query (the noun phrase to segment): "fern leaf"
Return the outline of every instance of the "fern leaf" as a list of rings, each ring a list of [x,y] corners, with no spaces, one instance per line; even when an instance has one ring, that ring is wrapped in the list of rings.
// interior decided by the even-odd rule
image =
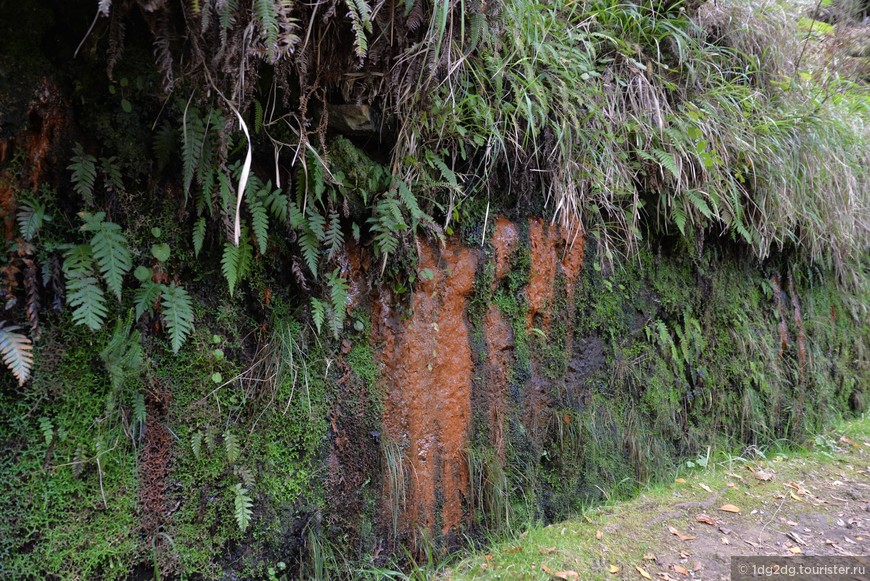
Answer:
[[[54,438],[54,427],[52,422],[50,418],[43,416],[38,419],[39,426],[45,440],[46,446],[50,446]]]
[[[325,239],[325,233],[326,221],[325,217],[313,210],[309,206],[307,213],[307,225],[311,232],[315,235],[318,242],[323,242]]]
[[[298,240],[305,261],[315,278],[317,278],[318,272],[318,266],[320,258],[320,245],[316,236],[309,228],[305,228],[300,234]]]
[[[240,248],[229,242],[224,243],[224,250],[221,262],[222,271],[228,284],[230,296],[233,296],[235,287],[239,279],[239,268],[238,268]]]
[[[195,256],[197,258],[202,249],[204,242],[206,230],[206,222],[205,218],[199,218],[195,224],[192,234]]]
[[[147,412],[144,395],[141,391],[135,393],[132,406],[134,420],[138,426],[139,433],[141,434],[147,419]]]
[[[333,209],[330,213],[330,221],[328,230],[326,231],[325,242],[328,248],[328,258],[331,258],[340,250],[344,243],[344,239],[339,218],[339,214]]]
[[[117,192],[125,192],[120,166],[118,164],[116,155],[108,158],[101,158],[100,162],[101,168],[104,178],[105,186],[107,190]]]
[[[108,313],[105,303],[105,296],[94,274],[94,261],[90,245],[78,245],[66,251],[63,268],[66,279],[66,291],[68,304],[74,309],[72,314],[73,320],[76,324],[83,324],[93,330],[97,330],[101,328]]]
[[[306,220],[304,215],[295,202],[290,201],[288,207],[290,220],[290,224],[292,228],[297,229],[306,224]]]
[[[0,322],[0,353],[4,363],[22,386],[27,382],[30,376],[33,363],[32,346],[31,340],[26,336],[17,332],[18,326],[5,326],[4,322]]]
[[[189,108],[185,116],[183,127],[182,162],[182,173],[185,195],[189,194],[197,166],[202,155],[203,145],[206,135],[206,128],[197,108]]]
[[[177,286],[174,283],[168,286],[163,286],[161,295],[162,299],[161,304],[165,323],[170,336],[171,346],[174,353],[178,353],[185,340],[193,330],[194,313],[190,296],[184,288]]]
[[[94,202],[93,194],[97,174],[96,161],[95,157],[84,152],[83,147],[77,143],[74,147],[75,154],[71,160],[72,163],[66,168],[72,171],[72,179],[74,190],[81,195],[87,206],[92,206]]]
[[[256,196],[246,196],[246,203],[251,214],[252,228],[257,241],[259,250],[261,255],[266,253],[268,230],[268,215],[265,207]]]
[[[312,318],[315,324],[315,327],[318,333],[320,333],[325,317],[326,308],[324,303],[317,298],[311,297],[310,301],[312,313]]]
[[[91,242],[93,253],[103,277],[108,287],[120,302],[123,278],[132,268],[132,258],[127,240],[118,224],[102,220],[105,216],[101,211],[95,214],[83,213],[81,215],[85,223],[81,230],[94,233]]]
[[[270,193],[266,197],[264,202],[273,217],[280,222],[286,222],[288,217],[288,196],[279,188],[272,191],[271,180],[265,186],[265,190]]]
[[[254,0],[254,10],[263,39],[269,55],[274,55],[276,51],[277,40],[279,31],[279,25],[275,7],[274,0]]]
[[[252,509],[253,503],[251,499],[248,495],[248,490],[242,487],[242,483],[236,483],[234,490],[234,505],[235,509],[234,514],[239,529],[243,532],[248,528],[252,515]]]
[[[140,372],[144,365],[143,350],[141,344],[141,334],[137,331],[132,329],[132,317],[128,316],[126,321],[119,319],[116,324],[112,337],[106,347],[101,351],[100,356],[108,373],[115,390],[120,390],[126,378],[131,375]]]
[[[264,114],[264,110],[262,105],[258,99],[254,99],[253,103],[254,109],[254,133],[259,134],[263,126]]]
[[[336,268],[333,272],[327,274],[327,284],[329,288],[332,310],[331,324],[333,332],[334,338],[338,339],[340,333],[343,328],[343,324],[346,314],[346,307],[348,296],[349,283],[340,274],[340,269]]]
[[[154,313],[154,307],[155,303],[160,296],[162,290],[161,286],[151,280],[147,280],[134,292],[135,320],[139,320],[146,311],[152,316]]]
[[[21,235],[26,241],[31,241],[37,234],[45,221],[50,221],[50,217],[45,215],[45,206],[35,201],[23,201],[20,205],[16,217]]]
[[[194,455],[197,459],[201,457],[202,446],[203,440],[204,435],[202,431],[196,431],[191,438],[191,447]]]
[[[671,173],[675,180],[680,181],[680,171],[677,165],[674,154],[668,152],[660,149],[653,149],[653,155],[660,165]]]
[[[226,431],[224,435],[224,445],[227,456],[227,459],[230,464],[234,464],[239,459],[241,451],[239,442],[237,436],[228,431]]]

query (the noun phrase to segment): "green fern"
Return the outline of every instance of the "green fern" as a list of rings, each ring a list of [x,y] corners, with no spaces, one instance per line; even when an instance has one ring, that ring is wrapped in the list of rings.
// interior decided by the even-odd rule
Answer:
[[[0,322],[0,352],[4,363],[16,378],[21,386],[25,384],[30,376],[33,363],[32,343],[29,337],[17,332],[18,326],[6,326],[4,322]]]
[[[315,278],[318,276],[318,267],[320,259],[320,244],[315,234],[307,227],[300,232],[298,240],[305,261]]]
[[[333,209],[330,213],[330,219],[329,226],[325,234],[325,241],[327,248],[327,257],[330,259],[344,246],[344,239],[342,231],[338,212]]]
[[[324,302],[312,296],[310,300],[313,321],[318,334],[320,333],[324,322],[326,313],[326,306]]]
[[[82,227],[82,231],[93,233],[91,244],[94,256],[104,279],[108,287],[120,302],[123,278],[132,268],[132,258],[127,240],[122,231],[120,226],[111,222],[104,221],[105,215],[102,211],[95,214],[84,212],[80,214],[85,223]]]
[[[221,33],[221,42],[224,47],[227,43],[227,32],[235,23],[235,15],[238,9],[239,0],[223,0],[222,7],[219,13],[219,18]]]
[[[194,313],[191,299],[185,288],[173,284],[163,286],[161,296],[162,300],[161,304],[165,323],[170,336],[171,346],[174,353],[178,353],[185,340],[193,330]]]
[[[104,183],[107,190],[118,192],[122,192],[125,190],[121,171],[116,155],[108,158],[101,158],[100,165],[104,179]]]
[[[45,440],[46,446],[50,446],[54,438],[54,427],[52,422],[50,418],[42,416],[38,420],[39,426]]]
[[[187,111],[184,120],[183,127],[182,160],[182,175],[185,194],[186,199],[192,185],[196,169],[202,154],[207,129],[198,109],[191,106]]]
[[[37,201],[33,200],[22,200],[20,204],[16,217],[21,235],[27,241],[31,241],[36,237],[44,222],[51,222],[51,217],[47,215],[45,206]]]
[[[199,218],[195,224],[192,235],[195,257],[198,257],[202,249],[204,242],[206,230],[206,222],[205,218]]]
[[[370,8],[365,0],[344,0],[349,10],[348,14],[354,34],[354,52],[361,61],[366,57],[368,48],[367,43],[366,32],[371,33],[372,31],[371,12]]]
[[[261,255],[266,253],[269,222],[267,210],[260,200],[254,196],[246,196],[246,202],[251,215],[251,219],[252,229],[257,242],[259,251]]]
[[[237,483],[234,488],[234,516],[241,532],[245,532],[249,525],[252,515],[252,508],[253,504],[252,500],[248,494],[248,490],[244,488],[241,483]]]
[[[94,202],[94,188],[97,175],[96,161],[95,157],[85,152],[81,144],[76,143],[74,147],[75,155],[71,158],[71,164],[66,168],[72,171],[72,177],[73,187],[76,192],[81,195],[86,205],[92,206]]]
[[[111,338],[106,347],[101,351],[100,355],[115,390],[121,389],[126,378],[141,371],[144,366],[143,350],[141,344],[141,334],[137,331],[132,329],[132,315],[128,315],[127,320],[118,320]]]
[[[146,311],[153,316],[155,303],[160,296],[162,289],[162,285],[156,283],[151,280],[147,280],[134,292],[135,319],[139,320]]]
[[[191,438],[191,447],[195,457],[198,459],[201,457],[203,439],[204,435],[202,431],[196,431]]]
[[[332,309],[331,326],[334,338],[337,340],[343,327],[343,323],[346,316],[346,308],[348,297],[349,284],[347,280],[341,276],[340,268],[336,268],[333,272],[326,275],[326,281],[329,288]]]
[[[239,458],[241,451],[238,439],[235,435],[228,431],[224,432],[224,445],[228,462],[233,465]]]
[[[274,0],[254,0],[254,11],[264,41],[266,45],[266,50],[269,55],[274,55],[275,53],[279,30],[279,24],[274,2]]]
[[[140,390],[134,394],[132,407],[134,424],[136,430],[140,436],[142,435],[147,417],[147,412],[144,395]]]
[[[105,302],[105,297],[94,272],[94,260],[90,244],[73,246],[65,252],[63,269],[66,280],[66,291],[68,304],[74,309],[72,315],[74,323],[85,325],[94,331],[101,328],[108,313]]]
[[[226,242],[224,246],[224,250],[221,262],[222,267],[222,271],[228,284],[230,296],[233,296],[235,288],[247,275],[253,260],[253,252],[249,240],[247,229],[243,228],[239,246],[237,247],[230,242]]]

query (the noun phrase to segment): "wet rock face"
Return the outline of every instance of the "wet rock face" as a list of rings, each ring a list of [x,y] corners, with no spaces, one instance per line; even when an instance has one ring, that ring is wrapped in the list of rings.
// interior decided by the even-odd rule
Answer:
[[[506,409],[511,399],[509,384],[516,359],[514,330],[506,316],[495,303],[486,305],[482,315],[484,357],[472,355],[468,310],[477,273],[488,266],[485,253],[450,240],[443,248],[421,243],[417,283],[406,315],[401,315],[386,292],[372,302],[373,332],[385,394],[383,437],[401,450],[406,466],[406,497],[399,507],[398,532],[413,536],[419,529],[446,536],[461,531],[470,521],[470,496],[467,452],[473,421],[486,423],[487,438],[500,462],[505,460]],[[529,307],[528,323],[549,327],[558,279],[563,281],[569,297],[583,262],[583,239],[579,232],[569,233],[535,218],[529,223],[530,273],[523,300]],[[521,241],[520,226],[498,216],[490,243],[494,289],[510,273],[511,257]],[[530,425],[545,425],[550,401],[548,380],[534,370],[523,395]],[[483,391],[472,399],[472,387],[476,378]],[[570,347],[570,337],[563,340]]]
[[[426,245],[421,247],[419,270],[433,273],[429,281],[422,278],[412,297],[412,316],[404,321],[382,300],[375,307],[375,336],[381,346],[380,361],[386,396],[383,422],[384,436],[403,448],[410,478],[407,501],[402,513],[400,529],[413,532],[417,526],[446,533],[462,524],[468,477],[464,454],[471,414],[471,381],[473,369],[465,307],[473,286],[478,257],[477,252],[449,243],[442,251]]]

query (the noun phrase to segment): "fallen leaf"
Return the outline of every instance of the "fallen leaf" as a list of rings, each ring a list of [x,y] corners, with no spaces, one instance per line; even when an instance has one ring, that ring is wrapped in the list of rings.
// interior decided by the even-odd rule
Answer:
[[[758,481],[770,481],[774,479],[774,473],[760,469],[752,471],[755,477]]]
[[[803,499],[802,499],[793,492],[790,492],[790,497],[799,502],[803,502]]]
[[[539,554],[545,555],[549,554],[557,550],[555,546],[552,547],[539,549]]]
[[[704,514],[699,514],[695,517],[697,522],[707,524],[713,526],[717,526],[717,521],[713,518],[708,515]]]
[[[726,537],[722,537],[721,542],[725,545],[730,545],[730,542],[728,538]]]
[[[682,541],[686,541],[693,540],[697,537],[690,535],[686,535],[680,532],[672,526],[669,526],[668,529],[670,533],[678,537]]]
[[[675,481],[676,483],[685,484],[687,481],[683,478],[677,478]]]
[[[800,548],[798,547],[793,547],[789,549],[792,554],[799,554],[802,552]]]
[[[642,577],[646,579],[652,579],[651,575],[645,570],[639,566],[635,566],[635,568]]]
[[[794,521],[788,520],[786,522],[787,525],[794,527],[798,526],[798,523]]]
[[[675,572],[685,576],[689,576],[689,570],[681,566],[677,565],[672,565],[673,568]]]
[[[610,573],[613,574],[618,574],[620,571],[620,567],[619,567],[615,565],[610,565],[609,570]]]
[[[521,546],[517,546],[510,548],[505,551],[506,554],[516,554],[523,551],[525,547]]]
[[[712,491],[710,487],[703,483],[701,483],[700,482],[699,487],[708,492],[712,493]]]
[[[647,553],[643,555],[643,560],[648,561],[655,561],[657,560],[655,554],[651,552]]]
[[[601,530],[597,530],[596,533],[596,537],[599,541],[600,540],[603,538],[603,533]]]
[[[731,482],[728,482],[726,485],[731,488],[738,488],[738,487],[735,483]]]
[[[726,504],[722,506],[721,506],[719,510],[729,512],[736,513],[740,513],[740,508],[732,504]]]

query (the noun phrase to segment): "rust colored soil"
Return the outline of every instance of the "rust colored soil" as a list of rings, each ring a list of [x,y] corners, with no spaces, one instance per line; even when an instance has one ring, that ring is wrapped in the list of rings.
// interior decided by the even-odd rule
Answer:
[[[518,238],[517,226],[502,216],[497,216],[495,223],[495,231],[491,242],[495,253],[495,283],[501,280],[508,272],[510,265],[510,257],[516,246]]]
[[[486,417],[491,436],[491,442],[500,461],[504,462],[504,456],[505,450],[503,428],[504,409],[509,369],[513,362],[513,352],[514,342],[511,330],[497,306],[491,304],[485,316],[485,325],[486,347],[488,358],[485,364],[485,396],[488,408]]]
[[[409,320],[401,320],[392,311],[388,300],[380,300],[375,306],[375,333],[382,345],[380,360],[387,391],[384,414],[384,429],[387,437],[405,446],[410,476],[407,507],[401,520],[409,531],[419,526],[431,531],[439,521],[444,534],[461,524],[468,477],[464,456],[471,413],[472,358],[465,315],[466,304],[473,287],[477,258],[476,252],[449,242],[439,256],[436,249],[421,244],[419,271],[429,269],[435,276],[430,280],[421,280],[412,297],[412,314]]]

